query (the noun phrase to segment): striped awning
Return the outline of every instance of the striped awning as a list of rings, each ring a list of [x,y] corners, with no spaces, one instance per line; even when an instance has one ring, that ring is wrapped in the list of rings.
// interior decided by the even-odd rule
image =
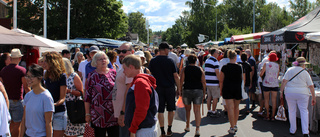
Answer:
[[[242,41],[249,41],[260,40],[262,35],[264,35],[269,33],[271,32],[258,32],[260,33],[255,33],[240,35],[233,35],[231,38],[231,42]]]

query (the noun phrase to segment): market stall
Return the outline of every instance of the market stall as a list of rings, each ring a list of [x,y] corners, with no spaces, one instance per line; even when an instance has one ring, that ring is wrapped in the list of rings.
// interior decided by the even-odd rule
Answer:
[[[261,36],[267,34],[271,32],[259,32],[257,33],[246,34],[240,35],[234,35],[232,36],[230,41],[233,43],[240,41],[244,41],[244,43],[248,43],[249,47],[244,47],[244,49],[251,49],[249,50],[253,51],[253,56],[257,59],[259,55],[260,51],[260,42]]]
[[[281,59],[280,63],[282,75],[283,75],[287,68],[291,66],[291,62],[292,62],[298,57],[304,57],[312,64],[306,67],[313,80],[313,81],[317,87],[316,83],[319,83],[319,78],[317,74],[319,74],[319,70],[320,63],[319,59],[320,48],[320,44],[306,39],[305,36],[306,35],[317,32],[320,32],[320,6],[319,6],[305,16],[285,27],[267,34],[263,35],[261,39],[261,45],[260,47],[262,51],[275,50],[281,53]],[[320,106],[320,102],[317,102],[316,106],[312,107],[311,104],[309,108],[313,111],[309,111],[310,117],[309,115],[310,121],[310,127],[311,131],[315,132],[319,129],[313,126],[318,126],[318,124],[313,123],[320,121]],[[319,90],[315,90],[317,91],[317,100],[320,99]]]

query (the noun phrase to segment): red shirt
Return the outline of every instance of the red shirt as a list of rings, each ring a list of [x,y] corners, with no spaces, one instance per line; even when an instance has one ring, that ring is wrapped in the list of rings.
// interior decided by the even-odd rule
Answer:
[[[26,69],[16,64],[9,64],[9,65],[2,69],[0,73],[0,77],[2,78],[4,87],[5,87],[9,99],[14,100],[22,100],[23,98],[23,87],[22,80],[21,80],[26,74]]]

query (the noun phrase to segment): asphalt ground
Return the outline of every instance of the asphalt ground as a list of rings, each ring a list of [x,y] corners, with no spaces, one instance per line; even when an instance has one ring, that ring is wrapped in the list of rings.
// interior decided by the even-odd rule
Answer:
[[[204,137],[263,137],[299,137],[303,136],[301,130],[300,119],[297,120],[297,126],[298,128],[295,135],[289,135],[289,127],[290,125],[288,119],[286,122],[280,121],[266,121],[262,118],[257,115],[259,110],[259,106],[252,109],[252,112],[246,115],[244,110],[245,104],[244,102],[241,103],[239,108],[241,109],[238,122],[238,131],[234,135],[227,133],[230,126],[227,116],[222,111],[224,106],[221,105],[222,99],[218,104],[217,108],[221,116],[214,118],[206,116],[207,110],[206,104],[204,104],[204,115],[202,115],[200,130],[200,135]],[[190,127],[190,132],[185,132],[184,129],[186,125],[184,121],[174,120],[172,128],[173,133],[172,137],[193,137],[195,134],[195,122],[194,117],[193,110],[191,110]],[[320,133],[310,133],[310,137],[320,137]],[[167,112],[165,115],[165,122],[167,126]],[[165,125],[165,130],[168,128]],[[160,132],[157,133],[160,135]]]

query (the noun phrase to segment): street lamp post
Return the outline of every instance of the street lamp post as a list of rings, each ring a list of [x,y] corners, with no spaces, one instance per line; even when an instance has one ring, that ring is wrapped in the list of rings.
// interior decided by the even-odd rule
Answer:
[[[215,37],[215,41],[217,41],[217,7],[214,5],[208,4],[203,1],[205,0],[202,0],[202,1],[204,5],[208,5],[214,7],[216,10],[216,26]]]
[[[253,0],[253,33],[255,33],[255,0]]]

